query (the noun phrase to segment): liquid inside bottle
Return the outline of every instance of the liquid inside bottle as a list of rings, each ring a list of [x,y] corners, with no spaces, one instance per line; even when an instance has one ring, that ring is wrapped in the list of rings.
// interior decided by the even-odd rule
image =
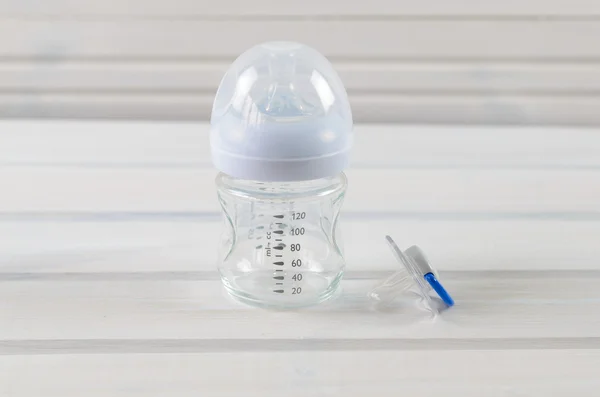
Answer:
[[[230,294],[246,303],[269,307],[302,307],[322,302],[332,296],[337,288],[345,267],[338,228],[338,218],[347,183],[345,175],[341,173],[336,176],[314,180],[291,182],[264,182],[239,179],[220,173],[216,181],[219,200],[223,210],[225,227],[221,243],[218,269],[225,287]]]

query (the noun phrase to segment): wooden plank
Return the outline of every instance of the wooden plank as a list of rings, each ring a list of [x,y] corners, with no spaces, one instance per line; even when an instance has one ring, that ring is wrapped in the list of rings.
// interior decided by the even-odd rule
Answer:
[[[600,354],[597,350],[585,351],[568,350],[472,351],[451,352],[442,351],[266,352],[262,353],[240,352],[192,354],[90,355],[0,356],[0,393],[18,397],[49,395],[68,397],[85,395],[90,397],[111,395],[115,397],[136,396],[150,397],[171,394],[183,397],[197,396],[199,392],[217,396],[276,397],[284,395],[292,397],[311,395],[345,396],[386,395],[417,395],[425,397],[436,397],[443,394],[456,395],[467,397],[519,395],[556,397],[573,394],[583,397],[594,397],[599,384],[596,370],[600,364]]]
[[[174,17],[245,16],[337,16],[341,15],[354,16],[380,16],[385,15],[404,16],[408,15],[461,16],[529,16],[533,17],[548,16],[588,16],[600,13],[600,8],[597,2],[590,0],[555,0],[549,3],[541,0],[530,0],[526,1],[510,0],[500,3],[489,0],[482,1],[472,0],[453,1],[452,5],[430,0],[415,2],[408,0],[376,0],[368,2],[346,2],[342,0],[328,0],[324,1],[308,0],[301,3],[283,2],[273,2],[266,0],[258,0],[251,3],[241,0],[230,0],[217,2],[184,0],[164,1],[155,0],[151,1],[130,0],[126,3],[115,1],[93,2],[84,6],[80,2],[73,0],[51,0],[37,3],[13,0],[2,3],[3,15],[84,16],[135,16]]]
[[[488,125],[571,126],[600,126],[600,97],[586,95],[533,96],[495,95],[418,95],[410,94],[372,95],[359,95],[350,98],[355,122],[366,123],[399,123],[439,125],[458,124]],[[191,120],[209,120],[214,95],[205,94],[166,94],[162,95],[78,93],[72,94],[0,94],[0,118],[26,118],[142,120],[170,120],[174,121]]]
[[[404,168],[595,168],[600,167],[600,134],[598,129],[521,127],[494,127],[391,125],[372,125],[358,124],[354,127],[355,135],[351,167],[356,168]],[[209,125],[205,123],[167,123],[90,121],[4,121],[0,122],[0,165],[18,165],[100,167],[211,167],[208,133]]]
[[[162,95],[132,94],[111,94],[107,95],[98,93],[54,94],[0,93],[0,118],[17,118],[21,119],[42,118],[77,119],[153,120],[170,120],[174,121],[189,120],[208,120],[215,94],[168,94]]]
[[[593,96],[562,95],[518,96],[497,94],[489,95],[463,95],[459,96],[429,95],[414,95],[363,95],[351,99],[355,120],[359,122],[389,122],[445,125],[449,124],[510,125],[532,125],[595,126],[600,125],[600,118],[597,113],[600,108],[600,100]]]
[[[1,19],[0,24],[0,57],[50,59],[57,61],[74,58],[102,57],[151,58],[178,57],[182,58],[201,57],[223,57],[229,60],[259,42],[272,40],[274,32],[280,32],[279,39],[300,41],[312,46],[332,57],[447,59],[497,59],[508,58],[545,59],[570,58],[596,60],[600,55],[600,43],[580,39],[584,37],[600,37],[600,25],[594,21],[555,21],[543,19],[533,23],[528,20],[493,21],[483,20],[464,21],[412,20],[403,21],[385,20],[378,21],[310,20],[303,19],[290,21],[273,20],[263,21],[237,21],[233,26],[231,21],[200,21],[186,20],[174,21],[133,19],[125,21],[71,20]]]
[[[589,314],[600,310],[600,296],[597,273],[578,276],[540,271],[527,274],[498,272],[473,275],[467,273],[444,279],[458,305],[432,320],[430,312],[418,308],[418,298],[411,294],[400,296],[388,306],[381,309],[367,295],[380,279],[348,279],[343,281],[343,292],[338,299],[311,309],[296,311],[278,311],[260,310],[231,301],[217,280],[137,280],[125,277],[120,280],[66,281],[30,280],[2,281],[0,291],[0,340],[144,339],[257,340],[328,339],[435,339],[453,340],[527,338],[595,338],[599,337],[600,317]],[[495,348],[492,342],[486,347]]]
[[[66,215],[62,219],[21,219],[0,221],[0,279],[97,279],[125,277],[191,277],[199,272],[209,272],[198,276],[216,278],[217,251],[222,226],[217,213],[206,220],[190,217],[143,217],[127,220],[113,215],[97,216],[95,220],[78,220],[77,216]],[[433,265],[440,271],[504,271],[567,270],[573,272],[600,270],[600,248],[597,243],[600,232],[600,221],[491,219],[483,220],[453,219],[441,220],[413,217],[397,218],[357,217],[345,212],[341,221],[342,239],[350,277],[357,272],[393,271],[399,267],[384,241],[385,234],[390,234],[404,249],[415,243],[424,249]]]
[[[596,63],[561,62],[557,63],[473,62],[376,62],[347,60],[334,62],[334,66],[342,78],[350,96],[381,92],[398,93],[404,91],[483,94],[572,93],[594,93],[600,91],[600,66]],[[96,92],[135,92],[153,94],[180,92],[203,93],[214,93],[218,85],[230,62],[193,60],[187,61],[151,61],[143,62],[121,61],[59,61],[31,61],[0,62],[0,91],[7,92],[57,93]]]
[[[555,213],[594,214],[600,210],[600,172],[593,170],[531,170],[509,169],[494,170],[364,169],[352,169],[347,172],[350,184],[344,208],[347,212],[448,214],[515,213]],[[118,170],[97,168],[83,169],[68,167],[54,167],[50,168],[7,166],[0,168],[0,183],[6,188],[0,198],[0,212],[115,212],[195,212],[218,211],[214,183],[215,171],[207,169],[122,169]]]
[[[168,123],[88,121],[81,122],[69,120],[23,121],[4,121],[0,122],[0,164],[43,165],[104,166],[108,167],[123,166],[147,166],[151,167],[194,166],[212,167],[210,162],[209,133],[209,125],[205,123]]]

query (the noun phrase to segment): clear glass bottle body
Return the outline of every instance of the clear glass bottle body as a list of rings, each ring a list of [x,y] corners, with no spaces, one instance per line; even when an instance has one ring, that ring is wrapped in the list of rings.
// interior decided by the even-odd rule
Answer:
[[[301,182],[262,182],[237,179],[220,173],[216,180],[218,195],[224,214],[225,227],[220,246],[218,268],[225,287],[230,294],[246,303],[267,307],[302,307],[322,302],[332,296],[337,288],[345,267],[338,228],[338,217],[348,181],[343,173],[333,177]]]

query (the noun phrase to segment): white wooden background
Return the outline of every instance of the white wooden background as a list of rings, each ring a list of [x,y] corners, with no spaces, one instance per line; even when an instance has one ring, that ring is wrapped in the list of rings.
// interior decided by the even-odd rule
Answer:
[[[105,0],[0,0],[0,118],[82,118],[207,120],[215,88],[223,72],[238,53],[259,42],[278,39],[302,41],[329,55],[347,85],[357,122],[495,124],[598,125],[600,121],[600,4],[599,0],[461,0],[448,2],[433,0],[376,0],[362,1],[328,0],[282,1],[258,0]]]
[[[214,267],[220,220],[213,183],[215,173],[208,162],[207,124],[108,122],[14,122],[0,124],[0,397],[161,396],[441,396],[598,396],[600,376],[600,134],[594,129],[555,128],[427,127],[379,125],[357,125],[353,167],[348,172],[350,186],[342,218],[348,267],[340,299],[311,310],[280,312],[256,309],[232,303],[223,293]],[[404,247],[417,243],[426,251],[458,303],[435,320],[400,298],[389,310],[374,310],[366,293],[397,266],[383,239],[389,233]]]

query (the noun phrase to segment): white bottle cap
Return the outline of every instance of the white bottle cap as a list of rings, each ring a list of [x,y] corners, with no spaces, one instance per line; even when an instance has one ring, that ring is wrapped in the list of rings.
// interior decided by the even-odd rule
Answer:
[[[259,45],[250,49],[237,58],[226,73],[221,82],[212,108],[210,137],[213,164],[222,172],[236,178],[264,181],[296,181],[316,179],[336,175],[347,167],[353,138],[352,131],[352,113],[344,86],[331,64],[322,54],[305,45],[288,42],[274,42]]]

